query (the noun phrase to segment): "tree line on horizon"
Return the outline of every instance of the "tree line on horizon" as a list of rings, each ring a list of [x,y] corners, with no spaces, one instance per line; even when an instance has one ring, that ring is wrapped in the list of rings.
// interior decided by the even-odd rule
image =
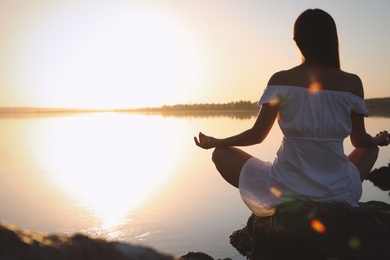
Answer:
[[[153,107],[139,108],[135,110],[148,111],[175,111],[182,110],[186,111],[211,110],[255,110],[259,109],[259,106],[257,102],[245,101],[235,101],[237,102],[221,103],[210,103],[188,104],[164,105],[160,107]],[[385,98],[379,98],[365,99],[365,101],[367,108],[372,108],[374,109],[379,108],[386,109],[390,109],[390,97]]]
[[[249,110],[258,109],[259,107],[256,102],[246,101],[241,101],[243,100],[239,101],[226,103],[210,103],[188,104],[182,104],[168,105],[164,105],[160,107],[152,107],[140,108],[136,110],[141,110],[146,111],[144,110],[153,111],[159,110],[166,111],[175,111],[180,110],[187,111],[192,110],[190,111],[221,110]]]

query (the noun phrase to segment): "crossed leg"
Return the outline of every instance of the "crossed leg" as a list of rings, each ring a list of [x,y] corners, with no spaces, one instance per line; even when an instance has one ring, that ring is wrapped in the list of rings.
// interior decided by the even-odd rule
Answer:
[[[225,180],[233,186],[238,188],[240,174],[241,170],[244,164],[253,156],[237,148],[233,147],[219,147],[214,150],[212,157],[212,159],[217,169]],[[379,148],[375,146],[371,148],[356,148],[350,153],[348,157],[351,162],[359,169],[360,175],[362,181],[366,179],[371,171],[377,159],[379,151]]]
[[[232,185],[237,188],[238,188],[240,174],[241,170],[244,164],[253,156],[237,148],[233,147],[220,147],[215,149],[213,152],[212,159],[217,169],[225,180]]]
[[[358,168],[360,173],[361,181],[363,181],[367,178],[373,167],[377,159],[379,151],[379,149],[377,146],[370,148],[357,148],[352,151],[349,155],[348,157],[351,162]]]

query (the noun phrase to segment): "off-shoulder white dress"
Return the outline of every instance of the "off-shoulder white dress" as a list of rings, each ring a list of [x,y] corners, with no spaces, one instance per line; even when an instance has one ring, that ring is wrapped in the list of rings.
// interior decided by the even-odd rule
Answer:
[[[326,90],[313,90],[302,87],[281,85],[268,85],[260,99],[259,105],[272,102],[279,102],[279,110],[278,123],[283,133],[283,139],[280,147],[273,162],[266,162],[254,157],[247,161],[241,172],[239,183],[240,194],[244,202],[255,215],[264,216],[273,214],[275,206],[296,197],[316,201],[339,201],[353,206],[357,206],[362,193],[362,187],[359,173],[357,167],[349,161],[344,152],[343,143],[344,139],[349,136],[352,127],[350,115],[352,111],[368,116],[368,112],[363,99],[349,92]]]

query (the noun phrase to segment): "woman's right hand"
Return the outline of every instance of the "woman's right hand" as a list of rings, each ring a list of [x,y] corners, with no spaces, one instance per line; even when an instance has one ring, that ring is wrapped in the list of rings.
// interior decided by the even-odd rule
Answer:
[[[374,138],[374,141],[376,145],[381,146],[388,146],[390,142],[390,136],[387,131],[381,131],[381,132],[377,134]]]
[[[199,139],[196,137],[194,137],[195,144],[200,147],[204,149],[207,149],[214,148],[218,145],[219,139],[217,139],[213,137],[207,136],[200,132],[199,135]]]

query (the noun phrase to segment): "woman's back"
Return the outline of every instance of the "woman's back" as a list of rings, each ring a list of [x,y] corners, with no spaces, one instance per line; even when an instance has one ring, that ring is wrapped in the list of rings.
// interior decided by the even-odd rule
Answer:
[[[304,65],[289,70],[277,73],[272,77],[258,104],[268,104],[277,101],[279,114],[278,123],[284,135],[282,143],[270,171],[270,185],[282,191],[284,195],[293,195],[316,201],[344,201],[352,205],[359,199],[361,190],[359,190],[360,182],[359,174],[353,174],[357,169],[353,167],[344,152],[343,141],[350,134],[352,127],[351,116],[352,112],[368,115],[363,99],[357,95],[359,88],[360,81],[358,77],[341,71],[337,69],[316,67]]]

